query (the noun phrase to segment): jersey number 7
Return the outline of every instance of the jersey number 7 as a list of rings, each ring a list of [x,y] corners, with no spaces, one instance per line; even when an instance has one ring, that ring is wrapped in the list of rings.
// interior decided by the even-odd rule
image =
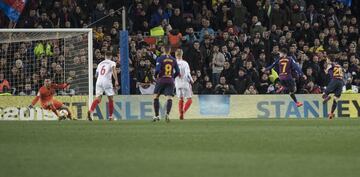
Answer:
[[[281,67],[281,72],[284,73],[286,72],[287,62],[282,62],[280,63]]]

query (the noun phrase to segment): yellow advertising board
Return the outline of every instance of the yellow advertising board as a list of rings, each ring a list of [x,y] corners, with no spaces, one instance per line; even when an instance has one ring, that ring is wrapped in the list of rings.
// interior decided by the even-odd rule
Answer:
[[[50,111],[42,109],[38,103],[34,108],[30,109],[28,107],[31,103],[33,96],[0,96],[0,120],[57,120],[55,114]],[[74,97],[66,96],[57,96],[56,99],[63,102],[64,104],[68,105],[73,114],[81,118],[86,115],[87,108],[87,100],[88,100],[87,96],[72,96]]]
[[[320,118],[327,117],[332,103],[332,100],[325,104],[322,103],[321,95],[297,95],[299,101],[304,103],[303,107],[298,108],[288,95],[195,95],[192,99],[193,103],[185,116],[186,119],[226,118]],[[28,110],[27,106],[29,105],[33,97],[21,96],[2,96],[0,103],[0,120],[57,120],[54,114],[48,111],[41,109],[38,104],[35,108]],[[152,95],[142,95],[120,96],[114,96],[114,117],[119,120],[131,120],[150,119],[154,116]],[[349,117],[356,118],[360,117],[360,94],[343,94],[341,98],[338,102],[338,106],[336,112],[336,117]],[[87,96],[76,96],[72,97],[64,96],[58,96],[57,99],[69,105],[73,113],[79,119],[86,119],[86,113],[88,109],[87,100]],[[93,114],[94,119],[107,119],[108,116],[107,99],[105,96]],[[171,119],[178,119],[178,99],[174,97],[172,110],[170,116]],[[161,97],[160,102],[160,115],[164,117],[166,110],[166,101],[165,97]]]
[[[327,117],[332,103],[332,100],[325,104],[322,103],[321,95],[297,95],[299,101],[304,103],[303,107],[298,108],[288,95],[197,95],[193,97],[193,103],[186,114],[185,118],[190,119],[215,118],[318,118]],[[115,109],[114,116],[118,119],[128,119],[132,120],[141,119],[151,119],[153,116],[152,96],[137,95],[135,96],[115,96]],[[338,107],[336,113],[337,117],[350,117],[357,118],[360,114],[360,94],[343,94],[341,98],[338,102]],[[97,109],[97,113],[93,114],[100,119],[106,119],[108,116],[108,111],[104,101]],[[177,119],[179,117],[178,110],[178,100],[176,97],[173,102],[173,107],[171,113],[171,118]],[[164,117],[166,110],[166,101],[164,96],[160,100],[160,115]]]

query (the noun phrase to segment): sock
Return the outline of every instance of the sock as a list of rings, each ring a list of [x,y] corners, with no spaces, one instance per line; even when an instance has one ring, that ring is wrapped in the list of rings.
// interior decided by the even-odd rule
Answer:
[[[184,100],[181,98],[179,101],[178,107],[180,115],[184,113],[183,109],[184,107]]]
[[[192,99],[190,97],[185,104],[184,108],[184,112],[186,112],[188,110],[192,103]]]
[[[72,114],[70,110],[68,109],[67,108],[68,114],[67,118],[68,116],[68,118],[72,118]]]
[[[155,98],[153,104],[154,108],[155,116],[159,116],[159,99],[157,98],[156,100]]]
[[[297,101],[296,97],[294,93],[291,93],[290,96],[293,100],[296,104],[297,102]]]
[[[109,100],[108,108],[109,110],[109,117],[112,117],[114,108],[114,105],[113,100]]]
[[[167,102],[167,108],[166,106],[167,110],[167,114],[169,114],[171,110],[172,104],[172,99],[168,99]]]
[[[334,98],[333,103],[331,109],[331,113],[333,114],[337,106],[337,102]]]
[[[96,107],[100,102],[98,99],[95,99],[92,104],[90,110],[90,112],[93,112],[94,111]]]

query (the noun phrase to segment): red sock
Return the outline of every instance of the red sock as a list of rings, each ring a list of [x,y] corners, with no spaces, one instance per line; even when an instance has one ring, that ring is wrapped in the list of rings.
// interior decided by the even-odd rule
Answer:
[[[183,114],[184,101],[185,100],[181,99],[179,101],[178,107],[180,115]]]
[[[113,101],[114,100],[109,100],[108,108],[109,110],[109,116],[111,117],[113,113],[114,108]]]
[[[184,108],[184,112],[186,112],[188,110],[192,103],[192,99],[190,97],[185,104]]]
[[[94,111],[96,107],[100,102],[98,99],[95,99],[92,104],[90,110],[90,112],[93,112]]]

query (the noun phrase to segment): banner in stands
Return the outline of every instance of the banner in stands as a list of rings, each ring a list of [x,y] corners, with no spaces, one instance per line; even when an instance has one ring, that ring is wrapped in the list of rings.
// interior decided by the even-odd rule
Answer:
[[[50,111],[42,109],[38,102],[33,109],[29,109],[28,107],[34,97],[32,96],[0,96],[1,101],[0,102],[0,120],[57,120],[55,114]],[[87,109],[87,104],[88,96],[72,96],[74,97],[66,96],[57,96],[56,99],[60,101],[64,102],[65,105],[68,105],[73,114],[80,118],[85,118]]]
[[[304,103],[303,107],[297,108],[288,95],[198,95],[193,97],[193,102],[190,108],[186,114],[185,119],[227,118],[320,118],[327,117],[332,103],[332,100],[325,104],[322,103],[321,95],[297,95],[299,101]],[[37,107],[29,110],[27,107],[30,103],[33,97],[19,96],[2,96],[0,104],[0,120],[57,120],[56,116],[50,112]],[[115,108],[114,115],[115,119],[128,120],[152,119],[153,115],[152,95],[135,95],[131,96],[114,96],[114,106]],[[341,98],[338,102],[338,107],[336,113],[336,117],[350,117],[355,118],[360,117],[360,94],[343,94]],[[88,108],[87,103],[87,96],[62,97],[58,96],[57,99],[71,105],[71,109],[78,119],[85,119]],[[94,119],[107,119],[108,116],[107,99],[105,96],[93,114]],[[173,102],[173,107],[170,115],[171,119],[178,119],[178,100],[176,97]],[[166,101],[165,97],[161,97],[160,102],[160,116],[164,117],[166,110]]]

